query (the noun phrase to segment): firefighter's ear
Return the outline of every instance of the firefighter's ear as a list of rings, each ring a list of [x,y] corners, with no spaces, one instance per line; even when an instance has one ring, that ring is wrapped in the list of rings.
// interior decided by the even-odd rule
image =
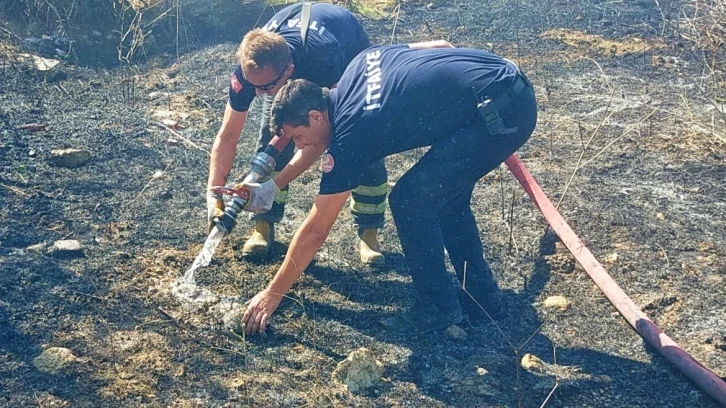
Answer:
[[[312,110],[310,111],[309,112],[309,118],[311,122],[316,122],[318,125],[322,123],[323,117],[322,113],[320,111],[316,110]]]

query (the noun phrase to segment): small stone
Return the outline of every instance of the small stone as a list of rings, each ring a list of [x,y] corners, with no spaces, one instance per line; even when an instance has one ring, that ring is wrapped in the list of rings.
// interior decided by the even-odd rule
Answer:
[[[184,364],[180,364],[175,370],[173,375],[178,378],[184,376],[185,372],[185,366]]]
[[[664,220],[665,217],[664,214],[659,212],[659,213],[656,214],[656,219],[660,220]]]
[[[339,363],[332,374],[332,380],[346,385],[349,391],[353,393],[357,393],[376,384],[380,379],[384,372],[384,368],[383,364],[376,360],[372,352],[365,348],[360,348],[350,353],[347,359]]]
[[[28,37],[23,40],[23,41],[29,45],[34,46],[35,46],[39,45],[42,41],[41,39],[34,37]]]
[[[165,92],[153,91],[155,92],[150,92],[148,97],[150,101],[153,101],[154,99],[158,99],[166,94]]]
[[[616,263],[618,259],[618,254],[616,253],[611,253],[613,254],[607,255],[604,259],[605,263],[612,264]]]
[[[550,309],[555,308],[562,310],[566,310],[569,306],[569,302],[567,298],[558,294],[557,296],[551,296],[545,299],[543,303],[543,307]]]
[[[162,118],[161,123],[169,128],[176,130],[183,128],[183,127],[178,121],[171,119],[166,118],[168,119],[163,119]]]
[[[152,176],[152,179],[157,179],[163,176],[164,174],[165,173],[161,170],[157,170]]]
[[[594,381],[605,384],[611,383],[612,382],[612,378],[606,375],[600,375],[593,377]]]
[[[244,330],[242,324],[243,306],[238,303],[233,303],[230,308],[223,316],[223,322],[225,327],[241,336]]]
[[[84,256],[83,249],[79,241],[75,240],[58,240],[60,241],[55,241],[50,249],[50,253],[55,257],[60,258],[75,258]]]
[[[541,360],[537,357],[531,354],[527,353],[523,357],[521,361],[521,365],[524,369],[528,370],[537,371],[541,371],[543,368],[543,364]]]
[[[60,347],[52,347],[45,350],[37,357],[33,361],[34,366],[41,371],[51,373],[56,373],[66,368],[70,364],[77,361],[77,357],[69,349]]]
[[[91,156],[90,152],[80,149],[55,149],[51,151],[50,161],[57,166],[61,167],[74,168],[79,167],[85,164],[90,160]]]
[[[46,247],[45,241],[34,245],[32,245],[26,248],[27,251],[36,252],[43,251]]]
[[[36,154],[35,150],[31,149],[30,149],[28,153],[28,156],[31,157],[35,157],[36,155]]]
[[[488,370],[482,367],[477,367],[477,373],[479,376],[483,376],[488,374]]]
[[[462,340],[466,338],[468,334],[463,329],[456,325],[451,325],[445,330],[445,334],[450,338],[456,340]]]

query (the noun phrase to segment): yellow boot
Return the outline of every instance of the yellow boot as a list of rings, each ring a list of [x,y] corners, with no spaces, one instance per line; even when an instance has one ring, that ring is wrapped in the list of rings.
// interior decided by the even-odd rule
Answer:
[[[385,256],[380,251],[380,247],[377,238],[377,229],[365,229],[360,236],[360,240],[359,245],[361,262],[365,265],[370,266],[381,266],[385,265]]]
[[[258,258],[259,259],[266,258],[269,253],[270,248],[274,239],[274,224],[264,221],[257,221],[250,237],[245,243],[242,250],[242,257]]]

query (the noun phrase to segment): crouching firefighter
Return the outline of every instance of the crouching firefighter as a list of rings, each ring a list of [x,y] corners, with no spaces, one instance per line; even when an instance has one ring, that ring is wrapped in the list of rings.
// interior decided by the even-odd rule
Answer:
[[[448,275],[445,265],[445,249],[460,281],[466,276],[467,289],[491,315],[499,311],[498,286],[484,257],[482,245],[470,204],[474,184],[527,142],[535,127],[537,112],[533,87],[514,63],[485,51],[470,49],[413,49],[407,45],[369,48],[350,63],[335,89],[327,90],[305,80],[293,80],[284,85],[275,98],[271,115],[272,133],[282,132],[300,148],[310,146],[327,147],[327,167],[322,177],[318,195],[309,214],[295,235],[282,265],[268,286],[249,301],[243,319],[247,333],[263,330],[284,295],[303,272],[326,239],[338,213],[349,195],[361,181],[360,168],[390,155],[425,146],[431,147],[397,182],[389,195],[389,203],[404,254],[417,294],[413,307],[382,322],[389,330],[407,333],[434,330],[461,322],[463,308],[471,316],[477,310],[460,291]],[[260,184],[249,184],[252,196],[265,194]]]
[[[258,155],[272,139],[268,126],[269,112],[273,96],[289,78],[303,78],[321,86],[332,87],[337,83],[344,69],[353,57],[370,45],[368,38],[357,18],[346,9],[326,3],[297,3],[284,8],[269,20],[263,28],[253,30],[246,34],[239,47],[237,54],[239,62],[232,75],[229,88],[229,97],[222,124],[212,147],[208,181],[207,205],[208,228],[212,228],[214,219],[221,216],[224,206],[220,192],[212,187],[224,185],[232,167],[237,143],[246,120],[248,108],[256,95],[262,97],[262,118],[258,146]],[[358,230],[361,262],[370,265],[381,265],[386,262],[377,242],[377,229],[383,226],[386,201],[387,172],[382,160],[360,169],[362,176],[359,184],[354,191],[351,212]],[[274,239],[274,225],[282,220],[288,196],[288,182],[297,177],[321,155],[320,146],[310,146],[295,152],[293,144],[289,144],[276,158],[273,176],[288,164],[283,190],[276,193],[271,210],[267,213],[253,216],[254,228],[250,237],[243,246],[243,256],[260,259],[265,258]]]

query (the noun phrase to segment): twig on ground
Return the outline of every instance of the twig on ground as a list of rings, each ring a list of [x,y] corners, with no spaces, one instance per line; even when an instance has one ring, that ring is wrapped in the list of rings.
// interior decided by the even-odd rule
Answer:
[[[504,164],[500,164],[499,169],[500,192],[501,200],[501,204],[502,220],[506,222],[505,202],[504,193],[503,173],[503,169]]]
[[[102,302],[105,300],[97,296],[85,293],[72,290],[67,290],[71,293],[82,296],[92,299]]]
[[[487,317],[495,327],[507,343],[513,349],[517,349],[506,335],[501,328],[491,316],[466,288],[467,266],[467,261],[464,264],[464,271],[462,281],[462,289],[464,292],[477,306]]]
[[[670,267],[670,263],[665,250],[661,245],[657,244],[655,245],[659,247],[658,248],[663,252],[663,255],[666,261],[667,265],[667,267]]]
[[[515,200],[515,190],[513,187],[512,192],[512,196],[510,208],[508,228],[509,230],[509,248],[515,247],[514,248],[517,254],[519,254],[519,250],[513,235],[513,230],[514,226],[513,215]]]
[[[0,187],[3,187],[19,195],[28,197],[31,195],[20,189],[10,186],[4,184],[0,184]]]
[[[190,146],[195,148],[208,154],[211,154],[207,150],[199,146],[190,140],[185,137],[180,133],[158,121],[150,121],[149,123],[167,130],[177,137]]]
[[[598,125],[592,133],[589,139],[586,144],[582,148],[574,169],[566,185],[555,207],[558,210],[560,205],[563,201],[577,173],[582,166],[581,165],[584,156],[587,149],[596,135],[599,131],[603,123],[613,115],[616,111],[612,110],[609,115],[604,115]],[[605,110],[607,113],[612,102],[612,97],[614,93],[615,89],[611,88],[610,98],[608,100]]]
[[[560,379],[558,375],[555,375],[555,384],[554,386],[549,393],[546,398],[540,406],[540,408],[544,408],[545,407],[547,403],[554,394],[560,383]],[[555,367],[557,364],[556,345],[553,340],[552,342],[553,352],[553,360]]]
[[[638,122],[636,124],[632,125],[627,129],[619,136],[614,139],[610,142],[597,153],[592,157],[585,162],[580,165],[579,164],[579,168],[583,168],[594,160],[607,150],[611,146],[618,141],[638,127],[641,124],[650,118],[657,110],[653,110],[653,111]]]
[[[395,15],[392,30],[390,42],[390,44],[393,44],[395,40],[395,35],[400,13],[400,1],[398,1],[396,7],[393,12]]]
[[[665,32],[665,29],[667,20],[663,10],[658,0],[654,0],[657,8],[659,11],[661,15],[662,21],[662,27],[660,35],[663,36]]]
[[[147,183],[137,195],[134,199],[131,200],[128,204],[135,202],[148,187],[156,178],[153,175]],[[165,168],[162,173],[166,173],[166,172],[170,166],[170,162]]]
[[[161,307],[160,306],[156,308],[159,312],[170,320],[178,327],[184,329],[186,329],[181,323],[168,312]]]

